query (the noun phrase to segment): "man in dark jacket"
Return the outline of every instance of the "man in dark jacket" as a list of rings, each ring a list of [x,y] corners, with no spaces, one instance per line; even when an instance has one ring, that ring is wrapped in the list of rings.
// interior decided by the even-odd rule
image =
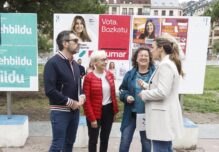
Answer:
[[[82,67],[82,59],[80,57],[77,61],[77,62],[79,66],[81,78],[85,75],[85,69],[83,65]]]
[[[51,114],[51,121],[53,137],[52,143],[49,152],[57,152],[59,151],[72,152],[72,148],[75,141],[79,120],[79,109],[83,104],[85,100],[85,95],[81,94],[80,81],[80,70],[78,65],[73,59],[73,55],[79,52],[79,46],[77,37],[70,31],[63,31],[58,34],[56,41],[60,51],[55,55],[49,59],[45,66],[44,72],[44,76],[45,94],[49,98]]]

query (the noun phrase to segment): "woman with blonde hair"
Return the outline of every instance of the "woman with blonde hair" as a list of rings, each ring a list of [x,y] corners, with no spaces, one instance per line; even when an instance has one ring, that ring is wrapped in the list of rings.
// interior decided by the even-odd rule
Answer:
[[[154,75],[149,82],[149,90],[144,90],[139,93],[140,98],[145,102],[145,117],[147,122],[146,129],[146,134],[147,138],[151,140],[151,146],[150,148],[152,152],[172,152],[172,140],[182,137],[184,132],[182,112],[179,100],[179,89],[180,77],[183,76],[183,72],[181,62],[179,58],[179,46],[175,43],[169,39],[165,37],[159,37],[152,43],[152,52],[154,59],[161,60]],[[138,83],[143,87],[144,83]]]
[[[75,16],[74,20],[73,20],[71,29],[78,37],[80,41],[85,42],[91,42],[91,40],[87,32],[85,21],[83,17],[81,16]]]
[[[115,90],[114,77],[112,73],[106,70],[106,66],[108,61],[106,51],[93,51],[90,57],[91,61],[94,67],[94,70],[86,75],[84,79],[83,89],[86,96],[86,101],[84,105],[84,110],[87,120],[89,140],[88,145],[88,152],[97,152],[97,144],[99,133],[100,131],[100,145],[99,152],[106,152],[108,148],[109,137],[111,130],[113,122],[118,111],[118,107],[117,103]]]

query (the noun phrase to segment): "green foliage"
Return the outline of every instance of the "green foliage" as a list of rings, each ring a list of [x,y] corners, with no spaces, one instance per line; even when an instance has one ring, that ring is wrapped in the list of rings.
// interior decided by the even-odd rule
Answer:
[[[205,79],[204,92],[202,95],[184,95],[184,110],[189,111],[204,112],[202,113],[210,112],[214,112],[219,113],[219,76],[218,78],[219,72],[219,67],[217,66],[207,66],[206,71]]]
[[[45,65],[38,65],[38,72],[39,74],[43,74],[44,66]]]
[[[38,48],[40,53],[50,52],[50,48],[52,48],[52,40],[50,40],[48,35],[42,34],[37,34],[39,35],[38,38]]]
[[[212,22],[217,21],[219,20],[219,0],[215,0],[211,3],[213,4],[205,11],[204,15],[207,16],[211,16],[211,18]]]
[[[51,37],[52,37],[53,29],[52,24],[53,26],[53,14],[56,13],[77,13],[96,14],[105,13],[105,11],[107,7],[102,5],[100,5],[99,0],[64,0],[60,1],[52,0],[7,0],[8,4],[9,2],[9,7],[7,8],[3,8],[3,6],[6,0],[2,0],[4,1],[0,1],[0,12],[9,12],[30,13],[37,13],[38,17],[38,25],[39,29],[43,34],[47,34]]]
[[[53,14],[56,13],[78,13],[84,14],[82,13],[91,14],[100,14],[105,13],[107,6],[101,5],[100,6],[99,0],[64,0],[60,1],[52,0],[7,0],[9,6],[8,8],[3,8],[3,6],[6,1],[6,0],[1,0],[0,3],[0,12],[23,13],[37,13],[38,24],[39,34],[39,51],[40,53],[49,52],[49,48],[53,47],[52,46],[52,42],[48,41],[52,39],[53,29]]]
[[[215,40],[213,43],[213,53],[214,51],[217,55],[219,52],[219,40]]]
[[[184,101],[184,110],[189,111],[201,112],[205,113],[210,112],[214,112],[219,113],[219,94],[215,91],[203,91],[205,92],[201,95],[185,95]]]
[[[205,81],[204,87],[204,91],[218,91],[219,94],[219,67],[217,66],[207,66],[206,70]]]
[[[219,72],[219,66],[207,66],[206,71],[204,90],[204,93],[201,95],[184,95],[184,105],[183,107],[185,111],[197,112],[208,113],[219,113],[219,76],[218,78]],[[13,113],[18,114],[28,114],[30,120],[49,120],[49,109],[48,100],[44,93],[43,79],[43,75],[42,75],[44,67],[43,65],[39,65],[39,91],[37,92],[14,92],[12,93],[13,97]],[[2,114],[6,114],[6,93],[4,92],[0,92],[0,113]],[[121,122],[122,117],[123,109],[124,104],[118,100],[119,110],[117,121]],[[83,109],[81,109],[81,114],[83,114]]]

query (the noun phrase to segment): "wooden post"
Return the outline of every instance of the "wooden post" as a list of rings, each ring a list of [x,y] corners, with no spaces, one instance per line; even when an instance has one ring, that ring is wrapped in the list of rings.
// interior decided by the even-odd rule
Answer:
[[[11,92],[7,92],[7,111],[8,119],[11,119],[12,117],[12,99]]]

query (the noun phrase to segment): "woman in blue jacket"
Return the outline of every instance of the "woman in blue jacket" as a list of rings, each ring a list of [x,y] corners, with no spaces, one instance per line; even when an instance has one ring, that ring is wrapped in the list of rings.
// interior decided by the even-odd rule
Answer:
[[[149,48],[140,48],[133,54],[132,58],[132,62],[133,68],[129,71],[127,72],[119,89],[120,91],[120,99],[124,104],[124,110],[122,122],[121,127],[121,132],[122,134],[120,144],[119,152],[128,152],[130,147],[130,146],[136,126],[136,114],[140,113],[141,114],[145,113],[145,105],[144,103],[138,95],[141,92],[142,88],[139,84],[139,80],[140,81],[142,85],[142,79],[144,83],[145,82],[148,82],[155,70],[155,66],[153,65],[152,56],[150,52]],[[147,140],[145,131],[139,131],[140,133],[142,149],[142,152],[147,152],[147,149],[150,148],[150,142],[151,141]]]

